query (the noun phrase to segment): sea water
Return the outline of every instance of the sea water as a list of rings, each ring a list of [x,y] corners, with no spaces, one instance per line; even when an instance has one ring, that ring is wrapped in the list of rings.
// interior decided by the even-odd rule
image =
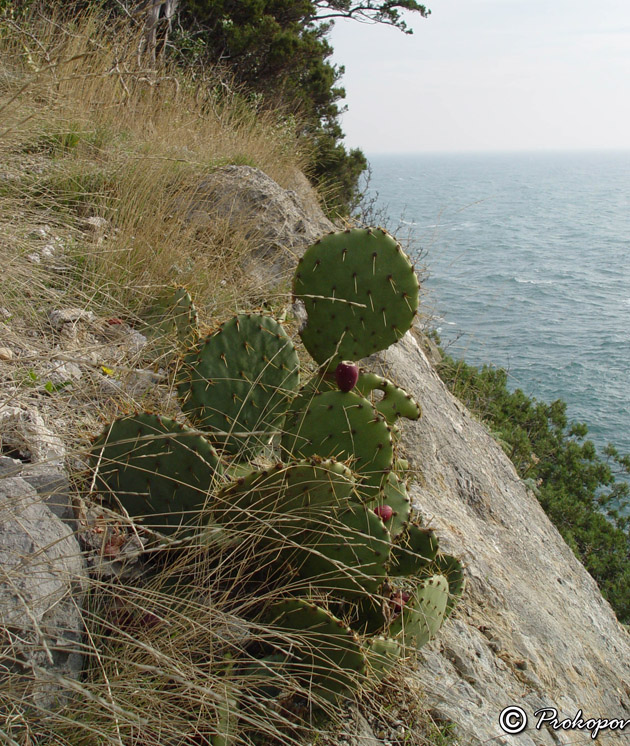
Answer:
[[[507,369],[510,386],[542,401],[565,400],[569,419],[586,423],[599,450],[610,441],[624,453],[630,452],[630,153],[594,152],[590,153],[373,155],[369,157],[372,171],[369,192],[401,239],[410,238],[409,248],[426,270],[422,302],[449,353],[475,365],[488,364]]]

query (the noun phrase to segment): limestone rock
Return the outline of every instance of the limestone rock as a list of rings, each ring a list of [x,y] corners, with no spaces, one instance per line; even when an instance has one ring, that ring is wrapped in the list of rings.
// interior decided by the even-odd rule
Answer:
[[[70,483],[64,467],[66,450],[62,440],[52,432],[36,409],[15,407],[5,407],[0,410],[0,442],[3,447],[20,454],[22,460],[3,457],[0,463],[0,475],[14,476],[18,474],[32,487],[36,490],[39,496],[56,516],[67,521],[72,521],[73,514]]]
[[[40,500],[34,488],[21,478],[4,476],[0,481],[0,624],[2,643],[0,685],[11,690],[12,707],[18,707],[24,711],[52,709],[64,703],[70,690],[63,683],[63,678],[78,679],[82,667],[81,642],[82,633],[81,604],[86,581],[83,561],[78,544],[71,531]]]
[[[52,466],[62,468],[66,452],[65,447],[59,437],[46,425],[42,416],[36,409],[13,406],[0,407],[0,441],[2,445],[20,453],[23,459],[33,462],[45,462]]]
[[[630,718],[630,637],[600,593],[597,585],[569,549],[536,500],[519,479],[511,462],[486,430],[444,386],[413,335],[409,334],[381,356],[386,372],[417,399],[424,413],[418,422],[403,424],[405,452],[419,476],[410,490],[415,504],[439,536],[442,547],[465,560],[469,587],[453,617],[446,622],[435,641],[422,649],[419,676],[409,678],[416,688],[419,680],[431,706],[441,718],[457,723],[461,744],[489,743],[528,746],[590,742],[588,731],[533,730],[533,711],[543,707],[556,707],[561,717],[573,717],[581,708],[586,718]],[[501,710],[512,703],[523,707],[530,717],[530,728],[520,735],[508,736],[499,729],[498,720]],[[599,733],[598,743],[617,742],[629,738],[627,731]]]
[[[297,180],[295,185],[300,191],[282,189],[278,184],[260,170],[249,166],[227,166],[216,171],[199,185],[187,217],[200,226],[206,225],[217,217],[234,219],[240,227],[245,226],[247,233],[259,247],[252,258],[251,270],[259,274],[264,266],[270,277],[277,277],[295,266],[296,259],[308,245],[318,239],[321,235],[334,229],[333,224],[325,217],[305,179]]]
[[[69,308],[53,310],[49,313],[49,319],[52,327],[59,331],[67,324],[75,324],[82,321],[89,322],[94,320],[94,313],[80,308]]]

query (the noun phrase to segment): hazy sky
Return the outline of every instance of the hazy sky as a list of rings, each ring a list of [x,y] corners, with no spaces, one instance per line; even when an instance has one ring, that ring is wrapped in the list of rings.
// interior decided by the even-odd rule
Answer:
[[[415,34],[407,36],[392,28],[338,20],[330,38],[336,53],[332,60],[347,67],[343,79],[349,110],[342,119],[347,145],[372,153],[391,152],[630,148],[630,0],[428,0],[432,13],[428,19],[406,14]]]

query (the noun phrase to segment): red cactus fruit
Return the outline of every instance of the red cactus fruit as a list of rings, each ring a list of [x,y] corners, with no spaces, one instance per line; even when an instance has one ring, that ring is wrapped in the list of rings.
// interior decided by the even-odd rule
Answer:
[[[391,506],[387,505],[377,506],[374,510],[375,514],[380,517],[384,524],[385,523],[390,520],[393,514],[393,510]]]
[[[394,592],[391,597],[392,609],[395,614],[400,614],[402,611],[405,605],[409,600],[411,596],[408,592],[399,590]]]
[[[358,366],[351,362],[343,362],[339,363],[335,371],[335,376],[338,387],[343,392],[348,392],[353,389],[357,382],[359,374],[359,370]]]

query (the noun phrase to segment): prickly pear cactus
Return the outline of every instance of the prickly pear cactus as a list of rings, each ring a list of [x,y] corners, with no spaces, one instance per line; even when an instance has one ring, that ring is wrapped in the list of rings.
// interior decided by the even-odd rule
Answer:
[[[418,420],[421,415],[420,405],[403,389],[397,386],[388,379],[372,373],[361,372],[357,382],[357,389],[365,398],[376,389],[384,392],[381,400],[374,403],[375,409],[384,416],[389,425],[394,425],[399,416],[412,420]]]
[[[282,326],[269,316],[251,314],[236,316],[224,324],[185,356],[177,380],[182,409],[191,422],[201,429],[208,431],[208,436],[219,449],[242,460],[250,459],[265,446],[274,432],[280,427],[287,405],[296,392],[299,381],[299,361],[292,343]]]
[[[382,416],[376,413],[370,402],[353,392],[326,391],[321,393],[304,393],[295,399],[287,416],[281,446],[284,453],[291,458],[312,456],[333,457],[341,461],[349,460],[350,466],[361,478],[360,490],[372,497],[380,491],[392,466],[393,450],[390,429]]]
[[[419,583],[408,603],[404,607],[401,614],[392,622],[389,629],[390,635],[395,636],[400,634],[402,644],[407,647],[419,649],[435,636],[444,620],[449,593],[449,585],[447,580],[444,576],[437,574],[425,579]]]
[[[387,476],[383,492],[374,500],[367,504],[383,519],[390,533],[392,540],[396,540],[406,527],[409,520],[411,509],[411,502],[407,493],[405,483],[392,471]],[[391,517],[386,517],[390,511],[385,512],[384,508],[391,508]]]
[[[420,527],[410,524],[407,528],[398,538],[391,551],[389,573],[394,576],[418,576],[434,561],[438,550],[438,542],[432,529]]]
[[[367,671],[367,661],[359,639],[353,631],[331,613],[304,599],[291,599],[278,602],[269,609],[268,615],[273,629],[289,634],[294,641],[289,647],[294,652],[291,661],[287,662],[287,672],[297,678],[312,695],[334,702],[341,695],[358,688]],[[282,647],[287,647],[286,641]]]
[[[390,638],[379,636],[368,640],[365,647],[366,655],[370,673],[380,682],[390,674],[394,666],[403,654],[403,649],[398,641]]]
[[[221,489],[212,502],[212,518],[227,530],[237,534],[258,533],[264,530],[271,537],[286,539],[319,527],[334,510],[346,505],[353,493],[355,480],[352,470],[333,460],[314,459],[299,461],[287,465],[279,463],[270,469],[261,471],[256,470]]]
[[[418,304],[418,281],[412,265],[396,240],[384,230],[379,229],[350,229],[325,236],[309,248],[299,262],[294,278],[293,289],[294,297],[304,303],[308,319],[301,333],[305,347],[317,363],[333,368],[344,359],[356,361],[386,347],[400,339],[411,326]]]
[[[148,528],[164,533],[171,533],[194,522],[212,490],[221,482],[223,470],[216,452],[210,443],[196,432],[166,417],[147,413],[138,413],[119,418],[108,425],[92,445],[90,459],[95,471],[95,484],[98,489],[114,495],[127,514]]]
[[[421,409],[409,394],[384,377],[358,370],[354,362],[397,341],[409,328],[417,309],[418,282],[411,264],[394,239],[384,231],[355,229],[327,235],[307,250],[295,273],[293,291],[306,307],[307,321],[300,335],[320,369],[298,393],[298,356],[282,326],[271,317],[253,314],[236,316],[186,352],[176,380],[183,412],[207,437],[165,418],[147,414],[118,418],[96,440],[91,453],[98,486],[114,494],[128,514],[156,530],[172,531],[197,521],[201,507],[209,525],[199,531],[198,547],[228,558],[242,543],[248,553],[254,541],[261,542],[252,582],[265,584],[265,593],[254,603],[253,619],[269,626],[270,640],[246,646],[225,666],[226,703],[242,686],[226,679],[255,680],[252,690],[264,698],[284,696],[290,678],[317,699],[333,701],[353,693],[368,675],[380,682],[407,650],[421,647],[435,635],[464,589],[464,573],[459,560],[439,552],[434,531],[414,523],[405,481],[409,465],[394,454],[394,436],[399,418],[418,419]],[[192,303],[183,291],[176,291],[167,304],[180,308],[190,322]],[[216,738],[233,739],[235,719],[219,725]],[[245,700],[236,695],[230,711],[243,714]],[[246,462],[268,463],[279,454],[283,462],[264,469]],[[213,444],[228,463],[224,470]],[[238,594],[238,583],[227,594]]]
[[[355,503],[336,511],[331,511],[329,518],[317,533],[310,534],[300,557],[294,558],[299,573],[312,588],[323,589],[338,597],[346,599],[360,599],[367,595],[376,594],[385,577],[391,546],[391,538],[389,532],[378,516],[361,504]]]
[[[171,286],[164,289],[158,296],[154,304],[141,314],[146,325],[140,330],[151,338],[173,338],[180,347],[186,347],[195,343],[199,335],[199,328],[198,313],[188,290],[184,287]]]

